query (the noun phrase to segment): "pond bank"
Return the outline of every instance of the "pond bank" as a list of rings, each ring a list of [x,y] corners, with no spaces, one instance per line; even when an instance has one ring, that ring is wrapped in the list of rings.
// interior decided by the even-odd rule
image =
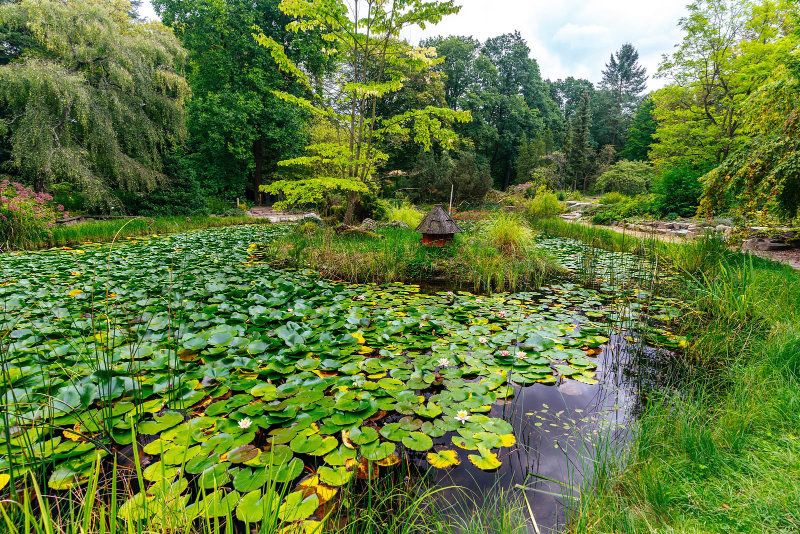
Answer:
[[[710,254],[704,243],[669,245],[668,251],[684,263],[696,265],[691,276],[681,276],[675,287],[697,312],[685,315],[680,330],[688,335],[690,371],[681,395],[670,394],[654,395],[633,429],[634,437],[625,457],[612,464],[582,492],[582,499],[570,520],[570,532],[641,532],[664,531],[687,532],[795,532],[800,530],[800,484],[793,483],[800,478],[800,405],[800,273],[788,267],[722,249]],[[565,224],[549,224],[550,233],[623,247],[620,235],[610,230],[584,230]],[[645,245],[626,235],[624,246],[630,249]]]

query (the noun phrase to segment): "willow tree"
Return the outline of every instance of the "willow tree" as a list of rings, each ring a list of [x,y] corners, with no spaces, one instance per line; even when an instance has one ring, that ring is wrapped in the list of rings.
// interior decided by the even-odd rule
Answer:
[[[170,31],[159,23],[141,23],[130,17],[130,0],[22,0],[0,4],[0,27],[19,37],[16,51],[7,63],[0,65],[0,146],[4,161],[0,161],[0,170],[40,191],[50,190],[56,184],[71,183],[82,193],[92,208],[117,207],[119,193],[138,193],[150,191],[166,181],[163,171],[163,156],[183,138],[183,103],[189,89],[180,72],[185,53]]]
[[[338,68],[333,76],[323,80],[313,80],[286,55],[282,46],[262,32],[255,34],[257,42],[268,48],[281,71],[299,81],[306,89],[306,96],[300,97],[281,91],[274,91],[278,97],[302,107],[332,128],[335,133],[306,147],[306,155],[280,162],[283,169],[296,171],[293,179],[284,178],[262,188],[265,192],[282,193],[285,197],[284,205],[318,204],[332,193],[344,193],[347,199],[345,222],[351,223],[359,194],[378,189],[374,172],[389,158],[382,148],[391,142],[415,142],[428,151],[435,142],[446,148],[454,147],[457,137],[451,127],[454,122],[470,121],[470,113],[437,106],[426,106],[390,116],[381,116],[378,111],[380,101],[401,90],[410,78],[430,72],[439,61],[433,48],[414,47],[399,37],[404,29],[439,22],[444,16],[458,11],[452,0],[437,1],[407,0],[283,0],[279,8],[294,20],[287,27],[295,32],[318,31],[327,45],[323,51]]]

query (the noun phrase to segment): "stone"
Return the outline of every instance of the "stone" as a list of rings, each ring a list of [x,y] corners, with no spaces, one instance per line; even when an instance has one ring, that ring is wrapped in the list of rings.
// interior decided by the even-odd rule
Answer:
[[[407,223],[400,221],[392,221],[386,225],[387,227],[392,228],[410,229],[410,227]]]
[[[370,218],[365,218],[360,225],[360,229],[371,232],[374,232],[378,227],[378,223],[374,220]]]
[[[742,251],[773,251],[788,250],[794,248],[789,244],[784,242],[762,237],[758,237],[745,240],[742,245]]]
[[[300,217],[299,222],[311,222],[317,224],[323,224],[323,220],[318,214],[311,212],[304,214]]]

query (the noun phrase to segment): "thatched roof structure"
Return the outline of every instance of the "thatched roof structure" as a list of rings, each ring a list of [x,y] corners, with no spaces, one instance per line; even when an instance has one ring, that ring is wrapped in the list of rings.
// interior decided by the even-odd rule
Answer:
[[[426,235],[451,235],[460,232],[460,228],[444,208],[440,205],[435,205],[429,213],[424,218],[417,228],[417,231]]]

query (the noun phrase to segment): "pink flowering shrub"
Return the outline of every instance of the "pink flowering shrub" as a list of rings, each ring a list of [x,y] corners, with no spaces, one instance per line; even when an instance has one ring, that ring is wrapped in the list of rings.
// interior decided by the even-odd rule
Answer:
[[[31,189],[19,183],[4,179],[0,179],[0,248],[23,248],[37,243],[51,234],[51,230],[58,219],[66,215],[62,205],[54,206],[52,196],[46,193],[37,193]]]

